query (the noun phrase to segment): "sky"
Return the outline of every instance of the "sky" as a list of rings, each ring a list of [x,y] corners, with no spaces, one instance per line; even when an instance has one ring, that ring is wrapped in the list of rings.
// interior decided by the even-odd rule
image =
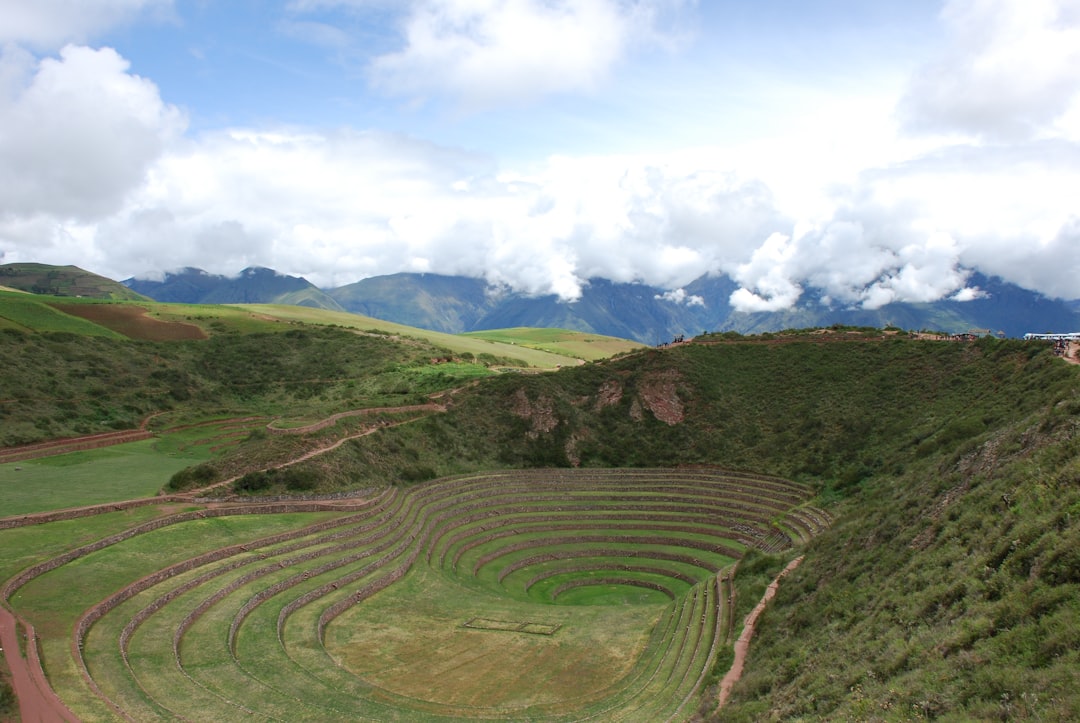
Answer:
[[[42,0],[0,0],[0,262],[70,263],[114,279],[150,278],[191,265],[222,275],[261,265],[329,288],[387,273],[425,272],[483,277],[493,286],[576,300],[591,277],[668,289],[670,303],[700,302],[679,290],[703,274],[728,274],[741,286],[730,299],[742,311],[781,310],[797,304],[812,287],[835,306],[877,308],[889,302],[976,298],[985,293],[970,278],[975,269],[1055,298],[1080,299],[1080,0]]]

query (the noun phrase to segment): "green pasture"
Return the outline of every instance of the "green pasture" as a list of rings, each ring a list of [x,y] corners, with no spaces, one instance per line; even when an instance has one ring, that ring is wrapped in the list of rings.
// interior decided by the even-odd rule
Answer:
[[[730,563],[729,558],[685,544],[723,541],[723,532],[614,530],[610,512],[595,520],[579,509],[580,530],[544,530],[544,522],[516,513],[509,524],[520,531],[469,549],[456,572],[444,568],[437,558],[428,566],[421,543],[432,516],[455,504],[470,507],[475,493],[489,484],[484,480],[451,480],[410,488],[342,525],[315,533],[302,527],[317,520],[338,519],[339,513],[238,516],[178,523],[119,542],[36,577],[17,591],[10,603],[37,628],[50,681],[83,721],[115,720],[107,705],[89,690],[70,651],[73,626],[89,607],[149,574],[202,553],[244,543],[228,557],[173,576],[139,592],[96,621],[83,642],[84,657],[96,685],[134,719],[242,720],[256,711],[261,718],[311,722],[333,719],[440,720],[481,718],[575,720],[585,716],[628,721],[667,719],[694,695],[715,654],[714,637],[720,606],[711,570]],[[611,551],[605,557],[591,554],[562,568],[555,562],[531,566],[526,574],[544,577],[526,593],[523,576],[507,585],[495,579],[500,566],[554,548],[592,553],[598,544]],[[0,571],[20,568],[62,549],[59,539],[47,536],[51,524],[6,537],[22,546],[44,542],[49,549],[35,558],[0,559]],[[316,632],[324,611],[408,566],[407,575],[333,617],[322,640]],[[637,495],[618,484],[604,493],[583,484],[572,488],[588,505],[612,497],[662,500],[651,492]],[[472,563],[478,556],[524,540],[529,545],[483,566],[474,578]],[[448,530],[483,534],[483,522],[467,522],[451,515]],[[173,451],[201,441],[193,429],[170,437]],[[266,547],[249,543],[286,530],[301,533]],[[502,504],[515,505],[530,489],[519,482]],[[663,553],[689,553],[703,564],[663,560]],[[565,590],[552,605],[554,586],[585,582]],[[144,610],[152,611],[135,630],[127,627]],[[293,603],[316,591],[320,596],[294,609]],[[657,558],[631,556],[630,550],[657,552]],[[228,421],[201,430],[201,434],[224,430]],[[118,643],[131,631],[126,658]],[[595,537],[592,543],[552,538]],[[539,499],[540,517],[552,507]],[[633,583],[660,585],[667,593]],[[179,668],[172,647],[179,640]],[[98,536],[85,534],[73,547]],[[137,520],[159,513],[147,509]]]
[[[251,541],[281,532],[300,528],[338,513],[298,513],[290,514],[211,518],[177,524],[134,537],[70,562],[58,569],[35,578],[15,593],[10,602],[14,609],[29,620],[38,630],[47,673],[55,690],[73,705],[83,720],[113,720],[102,705],[87,689],[70,655],[70,635],[76,620],[87,608],[128,584],[171,564],[219,548]]]
[[[26,568],[70,550],[145,522],[167,512],[155,504],[142,507],[38,525],[12,528],[0,530],[0,580],[5,580]],[[168,513],[177,511],[169,508]]]
[[[488,358],[517,360],[524,366],[550,369],[581,363],[573,354],[562,354],[543,349],[526,347],[463,335],[456,335],[416,328],[355,314],[296,306],[251,304],[234,306],[240,309],[272,319],[313,324],[335,325],[360,331],[373,331],[379,333],[419,339],[443,348],[456,355],[470,354],[479,359]]]
[[[155,440],[151,439],[93,450],[75,452],[25,461],[0,464],[0,515],[9,516],[154,496],[163,487],[174,473],[206,457],[203,450],[196,448],[172,455],[159,452]]]
[[[564,704],[573,700],[576,707],[600,700],[636,665],[656,623],[670,603],[665,597],[660,604],[558,606],[542,605],[498,595],[481,594],[429,568],[418,566],[402,581],[342,615],[327,629],[327,652],[336,663],[372,685],[403,697],[456,708],[476,707],[479,711],[509,711],[528,706]],[[467,629],[464,624],[476,618],[513,622],[533,622],[560,626],[553,635],[540,635],[502,630]]]
[[[116,643],[125,624],[144,607],[207,572],[202,568],[182,574],[145,591],[118,607],[96,624],[88,638],[86,649],[95,669],[101,672],[102,684],[109,696],[124,703],[125,711],[147,710],[147,717],[160,717],[154,710],[182,709],[186,718],[196,708],[202,717],[225,721],[235,716],[233,704],[254,695],[253,704],[270,703],[274,691],[262,687],[231,663],[225,643],[233,614],[258,589],[297,574],[297,567],[276,568],[275,563],[291,559],[297,553],[286,550],[295,544],[312,543],[307,549],[325,548],[328,543],[317,543],[317,533],[238,555],[207,566],[218,573],[205,584],[176,597],[142,625],[132,637],[129,650],[132,672],[126,671]],[[208,597],[212,591],[222,589],[239,578],[268,568],[275,567],[247,587],[241,588],[212,607],[187,629],[181,649],[186,673],[199,682],[200,688],[193,688],[189,679],[177,668],[172,649],[173,636],[189,611]],[[277,646],[272,628],[264,634],[271,652]],[[247,563],[228,570],[235,561]],[[176,690],[182,690],[181,700],[177,700]],[[138,686],[131,679],[131,675],[138,677]]]
[[[243,334],[281,332],[294,328],[283,319],[257,313],[239,306],[231,305],[205,304],[154,303],[147,305],[152,316],[161,320],[189,323],[197,325],[209,334],[220,334],[224,333]]]
[[[564,356],[593,361],[644,348],[642,344],[629,340],[589,333],[559,329],[518,327],[514,328],[468,332],[460,336],[544,351]]]

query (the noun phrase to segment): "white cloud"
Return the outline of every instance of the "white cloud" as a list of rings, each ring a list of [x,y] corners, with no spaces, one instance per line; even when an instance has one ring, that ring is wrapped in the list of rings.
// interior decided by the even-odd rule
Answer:
[[[100,217],[118,209],[126,194],[143,183],[147,168],[162,152],[166,144],[183,130],[184,119],[178,110],[163,103],[153,83],[128,73],[128,63],[111,49],[96,50],[69,45],[61,50],[59,58],[44,58],[31,75],[26,55],[16,50],[0,56],[0,68],[20,67],[20,72],[0,72],[4,80],[0,102],[0,210],[4,215],[26,217],[42,214],[86,220]]]
[[[680,4],[679,0],[416,0],[405,24],[405,48],[377,58],[371,67],[374,84],[388,92],[416,98],[447,96],[467,110],[487,109],[494,106],[531,100],[552,93],[589,91],[599,84],[634,43],[658,38],[658,15],[666,8]]]
[[[980,136],[963,143],[934,136],[898,140],[886,117],[888,89],[846,101],[839,91],[799,93],[790,107],[774,98],[777,127],[737,147],[696,148],[642,155],[551,156],[528,167],[501,167],[496,158],[388,132],[275,127],[242,128],[185,136],[183,116],[113,50],[70,46],[43,61],[10,45],[0,57],[0,252],[6,259],[76,263],[117,278],[145,271],[195,266],[226,275],[256,264],[331,286],[404,270],[481,276],[498,286],[574,300],[591,277],[673,289],[663,297],[674,303],[698,304],[682,287],[708,272],[727,272],[742,285],[731,302],[748,311],[780,310],[797,304],[807,289],[820,289],[827,304],[873,308],[895,301],[975,298],[966,273],[973,267],[1052,295],[1076,297],[1080,266],[1080,135],[1069,135],[1073,116],[1048,88],[1076,95],[1059,33],[1071,34],[1075,21],[1041,0],[1033,16],[1017,19],[1013,30],[1002,19],[1019,7],[969,1],[948,6],[987,22],[957,29],[957,48],[942,61],[942,87],[970,81],[980,92],[936,101],[926,74],[911,83],[906,107],[927,130]],[[429,34],[385,60],[404,93],[447,96],[473,107],[587,87],[610,71],[630,47],[657,27],[658,2],[611,0],[416,0],[407,6],[409,30]],[[1036,81],[1026,90],[994,75],[973,75],[984,58],[1007,57],[1015,34],[1024,48],[1036,39],[1058,49],[1024,61]],[[296,0],[293,12],[339,7],[396,9],[384,0]],[[539,41],[558,33],[565,57],[543,60]],[[1000,82],[1008,108],[987,106]],[[292,29],[315,35],[334,28],[309,25]],[[331,31],[327,43],[345,42]]]
[[[926,65],[913,79],[899,109],[908,129],[919,132],[968,134],[989,139],[1023,139],[1041,135],[1053,129],[1054,122],[1076,106],[1080,85],[1080,7],[1075,0],[949,0],[941,15],[951,34],[952,43],[939,59]]]
[[[160,17],[169,17],[174,0],[0,0],[0,45],[11,43],[26,45],[40,49],[54,49],[71,42],[84,42],[99,33],[119,24],[130,22],[145,13],[156,14]]]
[[[654,297],[659,300],[669,301],[677,305],[696,306],[706,306],[705,299],[699,295],[687,294],[684,289],[680,288],[674,290],[668,291]]]

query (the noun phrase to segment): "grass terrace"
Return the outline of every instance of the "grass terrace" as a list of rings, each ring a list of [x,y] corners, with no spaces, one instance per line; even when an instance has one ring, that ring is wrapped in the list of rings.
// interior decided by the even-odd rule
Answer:
[[[82,720],[113,720],[121,710],[134,719],[241,720],[252,715],[306,722],[339,718],[391,720],[434,719],[652,720],[689,715],[730,633],[722,576],[747,550],[792,546],[789,522],[810,493],[806,487],[782,480],[703,469],[681,470],[536,470],[461,476],[335,503],[296,503],[198,509],[160,518],[24,570],[4,587],[3,596],[38,629],[51,682]]]

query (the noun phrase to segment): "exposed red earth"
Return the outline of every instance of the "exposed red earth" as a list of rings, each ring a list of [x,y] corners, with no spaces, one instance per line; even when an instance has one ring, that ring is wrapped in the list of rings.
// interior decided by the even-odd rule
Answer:
[[[717,710],[723,707],[726,703],[733,687],[741,677],[750,643],[753,636],[757,621],[767,604],[776,594],[781,579],[797,567],[805,559],[801,556],[789,563],[777,576],[767,588],[762,598],[745,620],[743,629],[734,646],[734,659],[731,667],[722,679],[719,692]]]
[[[38,657],[32,627],[26,628],[6,607],[0,606],[0,641],[11,673],[12,685],[19,703],[20,718],[22,723],[54,723],[58,721],[78,722],[78,718],[67,709],[49,685]],[[27,658],[21,656],[19,636],[22,629],[28,629],[26,644]]]

